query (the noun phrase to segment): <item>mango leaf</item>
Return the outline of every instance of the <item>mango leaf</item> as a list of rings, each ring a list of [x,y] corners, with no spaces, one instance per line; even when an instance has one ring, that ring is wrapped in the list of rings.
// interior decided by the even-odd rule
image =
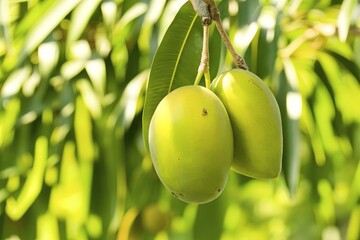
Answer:
[[[59,1],[55,2],[51,9],[48,10],[43,16],[38,23],[35,24],[33,28],[29,30],[29,32],[26,37],[24,45],[19,57],[19,62],[22,62],[27,56],[33,52],[36,48],[54,29],[77,5],[81,1],[77,0],[75,1],[69,0]]]
[[[221,239],[222,236],[224,223],[229,201],[229,192],[230,188],[226,188],[222,194],[218,198],[211,202],[206,204],[199,205],[197,211],[194,223],[193,230],[193,239],[205,239],[212,240]]]
[[[221,69],[220,63],[224,63],[225,56],[224,52],[226,51],[226,48],[224,44],[222,44],[222,40],[219,33],[216,28],[214,23],[213,28],[211,34],[210,32],[209,52],[210,57],[209,58],[209,63],[210,73],[211,79],[214,79],[218,74]]]
[[[181,86],[193,84],[196,76],[198,67],[200,62],[202,42],[202,28],[200,20],[188,1],[182,7],[169,27],[154,57],[147,86],[143,116],[143,135],[146,148],[148,148],[148,130],[151,118],[159,102],[171,91]]]
[[[293,114],[291,113],[298,104],[291,104],[290,94],[297,94],[296,90],[289,84],[289,76],[291,79],[290,73],[280,72],[280,86],[278,95],[278,99],[282,122],[283,134],[283,149],[282,170],[289,193],[291,197],[294,197],[296,193],[299,179],[300,166],[299,151],[299,123],[297,114]]]
[[[0,47],[0,56],[4,54],[6,51],[6,47],[8,47],[10,42],[9,25],[11,20],[10,19],[10,13],[9,15],[10,9],[10,5],[8,1],[6,0],[0,2],[0,34],[1,38],[0,43],[4,45]]]
[[[7,199],[6,208],[6,212],[9,217],[10,218],[15,221],[20,219],[32,205],[41,192],[46,165],[46,161],[48,156],[48,140],[45,136],[41,136],[37,138],[35,143],[34,164],[32,170],[31,170],[17,199],[11,197]]]
[[[71,20],[69,26],[68,34],[67,39],[67,45],[71,44],[74,41],[80,38],[86,28],[89,24],[89,21],[92,16],[98,7],[101,1],[99,0],[84,0],[86,1],[81,1],[74,9],[71,16]]]
[[[338,31],[340,40],[343,41],[345,41],[347,37],[351,22],[352,16],[356,7],[357,0],[346,0],[342,3],[337,23]]]

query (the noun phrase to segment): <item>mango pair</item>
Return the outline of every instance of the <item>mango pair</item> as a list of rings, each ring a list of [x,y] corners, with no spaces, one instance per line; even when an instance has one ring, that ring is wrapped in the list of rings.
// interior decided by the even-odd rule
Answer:
[[[186,202],[193,203],[204,203],[209,202],[217,198],[225,188],[227,182],[230,169],[247,176],[260,179],[272,179],[277,177],[281,171],[282,149],[282,131],[279,107],[271,91],[261,79],[251,72],[239,69],[235,69],[224,73],[213,80],[210,89],[199,86],[187,86],[181,87],[169,93],[158,105],[150,122],[149,135],[149,148],[154,167],[161,181],[174,196]]]

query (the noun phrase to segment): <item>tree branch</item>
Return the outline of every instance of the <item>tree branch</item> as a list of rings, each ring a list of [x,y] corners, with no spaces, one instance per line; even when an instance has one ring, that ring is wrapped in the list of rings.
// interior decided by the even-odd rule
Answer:
[[[218,30],[222,39],[230,53],[231,53],[233,59],[237,67],[248,71],[248,67],[244,59],[238,55],[235,51],[231,42],[222,24],[220,16],[220,13],[214,1],[215,0],[201,0],[206,4],[207,4],[210,17],[215,23]]]

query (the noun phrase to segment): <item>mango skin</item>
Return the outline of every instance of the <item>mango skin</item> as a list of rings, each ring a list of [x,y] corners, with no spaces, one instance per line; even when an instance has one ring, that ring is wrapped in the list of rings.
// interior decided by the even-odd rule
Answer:
[[[155,169],[160,179],[165,186],[174,196],[187,203],[204,203],[209,202],[217,198],[225,188],[230,170],[233,157],[233,139],[232,130],[229,118],[225,108],[217,96],[208,89],[200,86],[185,86],[176,89],[168,94],[159,104],[156,109],[150,123],[149,134],[149,145],[151,158]]]
[[[280,111],[274,95],[264,82],[257,76],[249,71],[238,69],[234,69],[220,75],[212,81],[210,88],[222,101],[229,115],[233,130],[234,140],[234,160],[232,164],[232,169],[238,173],[254,178],[263,179],[272,179],[277,177],[281,171],[283,146],[283,138]]]

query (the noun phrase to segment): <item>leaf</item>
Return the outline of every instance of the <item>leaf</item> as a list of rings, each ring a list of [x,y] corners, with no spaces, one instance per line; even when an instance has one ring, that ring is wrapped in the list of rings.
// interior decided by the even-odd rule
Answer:
[[[85,105],[85,104],[79,95],[76,100],[76,104],[74,116],[74,128],[77,150],[79,161],[92,162],[95,157],[95,150],[92,133],[92,125],[91,118],[90,114]]]
[[[24,67],[17,69],[11,73],[9,77],[6,80],[1,89],[1,98],[5,99],[11,97],[15,95],[20,91],[23,84],[29,77],[31,73],[31,69],[30,66],[24,66]]]
[[[106,88],[106,65],[103,59],[101,58],[93,58],[95,59],[91,59],[86,63],[85,68],[94,88],[95,91],[98,96],[102,98],[105,96]]]
[[[357,0],[346,0],[342,3],[341,7],[337,22],[338,31],[339,33],[339,37],[341,41],[346,41],[346,40],[351,22],[352,16],[352,12],[353,14],[357,4]]]
[[[237,14],[239,27],[240,26],[244,26],[256,21],[258,19],[261,9],[261,5],[258,0],[252,0],[250,1],[239,1],[239,10]]]
[[[4,0],[0,2],[0,56],[1,56],[7,51],[7,47],[9,47],[10,43],[10,37],[9,30],[10,20],[11,22],[9,11],[10,13],[10,4],[8,0]],[[3,44],[4,46],[1,45]]]
[[[26,37],[24,45],[19,57],[19,62],[22,62],[27,56],[33,52],[36,48],[54,29],[73,9],[81,0],[66,0],[62,1],[57,1],[43,16],[38,23],[35,24],[33,28],[32,27]]]
[[[91,115],[94,119],[101,117],[102,111],[102,107],[99,99],[90,83],[87,79],[80,79],[76,84],[85,104],[87,107]]]
[[[360,237],[360,231],[359,227],[360,223],[360,205],[357,205],[352,211],[350,217],[348,226],[347,231],[347,235],[346,239],[348,240],[352,240],[359,239]]]
[[[37,229],[36,227],[37,233],[37,238],[40,239],[49,239],[58,240],[60,235],[59,234],[59,230],[58,223],[56,217],[52,214],[48,212],[39,216],[37,219]]]
[[[54,69],[58,63],[60,52],[59,46],[57,42],[53,41],[49,41],[51,42],[46,42],[41,44],[38,49],[39,69],[40,75],[44,78],[48,77],[50,74]]]
[[[89,21],[91,17],[99,5],[101,1],[99,0],[85,0],[80,2],[78,6],[76,7],[72,13],[68,31],[67,41],[67,45],[71,44],[74,41],[80,38],[80,37],[85,30],[88,25],[89,25]]]
[[[211,79],[213,79],[218,75],[221,65],[220,67],[220,62],[223,62],[224,60],[225,45],[222,42],[222,40],[219,33],[213,23],[213,28],[211,34],[210,32],[209,52],[209,67]]]
[[[229,199],[229,192],[228,194],[229,189],[226,189],[218,198],[211,202],[206,204],[199,205],[197,211],[196,217],[194,223],[193,229],[194,239],[203,239],[212,240],[221,239],[225,218],[226,212],[228,207]]]
[[[293,89],[286,78],[290,77],[283,72],[282,72],[280,76],[280,85],[278,99],[282,122],[283,134],[283,149],[282,170],[285,180],[287,186],[291,197],[295,196],[299,179],[300,166],[299,151],[299,121],[294,116],[290,117],[289,111],[291,106],[288,95]]]
[[[145,82],[148,76],[148,70],[143,70],[145,71],[141,72],[130,81],[125,88],[121,96],[120,101],[116,105],[113,111],[110,115],[108,119],[108,127],[114,128],[117,123],[119,123],[119,126],[127,130],[129,129],[137,113],[138,104],[140,96],[144,91]]]
[[[41,192],[43,181],[44,174],[46,166],[46,161],[48,157],[48,140],[45,136],[41,136],[36,139],[35,145],[34,162],[33,167],[27,178],[25,182],[22,190],[19,195],[17,199],[11,197],[7,199],[6,208],[6,213],[11,219],[15,221],[20,219],[32,205]]]
[[[0,150],[3,148],[12,141],[15,126],[18,115],[20,111],[21,105],[20,101],[18,98],[14,98],[6,102],[4,111],[0,111],[0,123],[1,121],[0,130]]]
[[[151,118],[159,102],[171,91],[181,86],[193,84],[197,73],[198,66],[200,62],[202,41],[202,29],[200,21],[189,2],[187,2],[182,7],[169,27],[155,55],[152,65],[148,82],[143,113],[143,135],[146,148],[148,148],[148,130]]]

